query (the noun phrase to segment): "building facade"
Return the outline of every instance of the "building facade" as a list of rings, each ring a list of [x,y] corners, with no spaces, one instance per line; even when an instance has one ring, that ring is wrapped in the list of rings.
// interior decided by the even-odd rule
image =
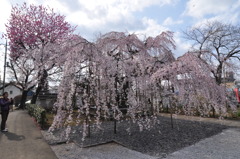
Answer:
[[[6,84],[4,88],[4,92],[8,92],[9,96],[9,98],[13,98],[17,96],[22,94],[21,88],[17,86],[13,83],[9,83],[7,84]],[[0,89],[0,93],[2,94],[3,88],[2,86]]]

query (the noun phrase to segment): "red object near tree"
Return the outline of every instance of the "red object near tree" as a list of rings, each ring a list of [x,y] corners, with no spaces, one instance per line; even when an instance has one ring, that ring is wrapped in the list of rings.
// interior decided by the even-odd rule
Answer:
[[[240,93],[238,88],[234,88],[234,93],[236,96],[238,103],[240,103]]]

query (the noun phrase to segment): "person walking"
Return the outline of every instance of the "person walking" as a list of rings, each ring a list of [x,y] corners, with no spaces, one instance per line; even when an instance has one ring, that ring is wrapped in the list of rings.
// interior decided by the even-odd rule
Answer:
[[[6,123],[8,116],[10,108],[10,105],[14,104],[13,103],[13,99],[11,98],[10,100],[8,97],[8,92],[4,92],[3,95],[4,96],[0,99],[1,113],[2,118],[1,125],[1,131],[4,132],[8,132],[8,129],[6,127]]]

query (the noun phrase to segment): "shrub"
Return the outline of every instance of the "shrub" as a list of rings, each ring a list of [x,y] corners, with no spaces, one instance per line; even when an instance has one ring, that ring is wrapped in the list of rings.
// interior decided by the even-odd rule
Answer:
[[[238,109],[237,113],[236,111],[236,116],[239,117],[240,117],[240,109]]]
[[[28,112],[30,115],[30,116],[34,117],[37,122],[38,123],[39,123],[42,128],[43,128],[43,127],[46,123],[46,113],[45,109],[40,106],[39,106],[35,104],[26,104],[26,108]]]

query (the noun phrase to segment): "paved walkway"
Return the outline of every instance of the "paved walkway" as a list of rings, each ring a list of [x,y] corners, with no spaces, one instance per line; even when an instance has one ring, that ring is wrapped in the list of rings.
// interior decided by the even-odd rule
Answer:
[[[72,143],[64,145],[66,144],[52,146],[53,149],[57,155],[59,159],[158,159],[158,158],[141,153],[127,148],[120,145],[116,143],[109,143],[95,146],[86,148],[79,148],[76,144]]]
[[[9,130],[9,132],[0,132],[0,158],[3,159],[57,159],[57,158],[52,150],[49,145],[45,142],[39,129],[36,125],[32,119],[27,113],[26,111],[18,110],[13,111],[15,112],[10,112],[7,123],[7,126]]]
[[[207,138],[195,144],[188,147],[186,147],[169,155],[168,155],[166,159],[239,159],[240,157],[240,129],[238,128],[233,128],[225,130],[221,133],[216,135],[209,138]]]

